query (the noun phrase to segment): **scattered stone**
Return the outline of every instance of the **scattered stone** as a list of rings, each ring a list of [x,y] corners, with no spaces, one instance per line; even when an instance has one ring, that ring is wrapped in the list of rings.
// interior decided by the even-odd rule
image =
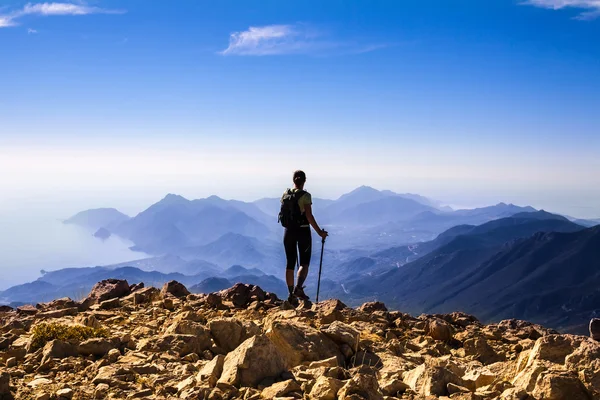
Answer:
[[[106,300],[101,302],[98,309],[103,310],[109,310],[118,308],[121,306],[121,302],[119,298],[113,298],[115,299]]]
[[[271,399],[284,396],[292,392],[301,392],[301,387],[292,379],[276,383],[264,389],[261,394],[264,399]]]
[[[207,364],[200,370],[196,377],[196,380],[201,383],[207,383],[211,387],[215,386],[223,371],[224,364],[225,360],[225,356],[221,355],[217,355]]]
[[[237,387],[244,386],[254,387],[265,378],[279,376],[285,369],[285,363],[278,349],[266,335],[259,335],[248,339],[226,356],[221,377],[218,382],[233,385]]]
[[[72,343],[65,342],[58,340],[53,340],[50,342],[46,343],[42,351],[42,357],[41,364],[46,364],[49,360],[54,358],[61,359],[68,357],[76,356],[78,353],[76,348]]]
[[[358,344],[358,340],[360,333],[356,329],[349,325],[339,321],[334,321],[333,323],[322,329],[322,332],[335,342],[339,344],[346,344],[352,348],[356,348]]]
[[[309,394],[309,399],[320,400],[335,400],[338,398],[337,395],[340,389],[344,386],[343,382],[337,379],[329,377],[323,376],[319,376],[316,380]]]
[[[56,397],[57,395],[58,400],[71,400],[73,396],[73,390],[69,388],[64,388],[66,389],[62,389],[56,392]]]
[[[78,353],[84,356],[92,355],[98,357],[102,357],[108,353],[111,350],[115,348],[114,342],[103,338],[93,338],[87,340],[83,342],[78,346]]]
[[[358,309],[349,308],[338,300],[329,300],[307,307],[285,310],[285,303],[254,285],[239,284],[218,293],[193,295],[178,290],[177,281],[168,285],[163,297],[158,289],[141,285],[124,286],[118,279],[98,283],[82,304],[66,298],[21,308],[21,312],[0,308],[0,400],[16,399],[55,400],[92,399],[201,399],[215,400],[271,398],[275,399],[386,400],[434,400],[503,400],[600,399],[600,341],[593,339],[594,326],[590,323],[590,338],[563,334],[526,321],[511,320],[485,325],[472,316],[462,313],[411,316],[398,311],[389,312],[382,303],[366,303]],[[76,328],[63,335],[61,329],[66,327]],[[51,328],[35,328],[40,322]]]
[[[115,298],[118,298],[126,296],[130,293],[130,287],[126,280],[112,279],[106,279],[96,284],[92,289],[90,293],[83,303],[89,304],[89,305],[98,303]]]
[[[240,321],[234,318],[218,318],[209,322],[209,328],[212,336],[218,346],[227,352],[233,351],[236,348],[246,339],[245,329]]]
[[[266,328],[266,334],[283,356],[288,368],[294,367],[308,361],[317,361],[333,357],[339,358],[340,362],[344,359],[337,345],[325,335],[310,326],[290,321],[275,320],[269,322]]]
[[[177,298],[182,298],[188,296],[190,293],[186,287],[182,284],[176,281],[172,280],[164,284],[161,291],[161,297],[166,298],[169,294]]]
[[[427,329],[427,334],[435,340],[443,341],[445,342],[449,341],[452,337],[452,326],[442,319],[436,318],[429,322]]]
[[[369,302],[365,303],[358,308],[359,311],[366,313],[371,313],[376,311],[380,311],[387,312],[388,310],[384,303],[377,301],[375,302]]]

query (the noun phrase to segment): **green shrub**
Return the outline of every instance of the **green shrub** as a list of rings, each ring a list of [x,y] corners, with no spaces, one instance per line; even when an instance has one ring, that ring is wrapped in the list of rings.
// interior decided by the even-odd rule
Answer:
[[[66,325],[54,322],[50,323],[40,323],[32,328],[31,347],[33,351],[42,347],[47,343],[53,340],[59,340],[67,342],[77,343],[92,338],[104,337],[105,338],[109,336],[109,332],[104,328],[94,328],[81,325]]]

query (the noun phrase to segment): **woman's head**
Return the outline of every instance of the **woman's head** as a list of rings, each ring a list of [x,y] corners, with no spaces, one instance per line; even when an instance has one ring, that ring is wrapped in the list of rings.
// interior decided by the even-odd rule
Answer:
[[[296,186],[300,188],[303,187],[303,186],[306,181],[306,176],[304,172],[300,170],[296,170],[293,175],[293,181]]]

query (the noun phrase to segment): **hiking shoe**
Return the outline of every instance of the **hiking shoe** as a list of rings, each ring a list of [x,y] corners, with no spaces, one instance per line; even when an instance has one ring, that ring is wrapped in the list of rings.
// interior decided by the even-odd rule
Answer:
[[[303,289],[305,287],[301,287],[297,286],[294,290],[293,295],[300,299],[307,301],[309,300],[309,298],[305,293]]]
[[[298,300],[296,296],[294,294],[290,294],[288,297],[287,301],[292,305],[295,306],[298,304]]]

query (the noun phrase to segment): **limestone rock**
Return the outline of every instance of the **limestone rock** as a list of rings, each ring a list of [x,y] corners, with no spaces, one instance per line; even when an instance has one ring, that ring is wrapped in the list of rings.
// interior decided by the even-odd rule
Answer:
[[[207,383],[211,387],[215,386],[222,373],[225,360],[225,356],[221,355],[217,355],[199,371],[196,377],[196,380],[201,383]]]
[[[537,380],[535,387],[531,393],[534,398],[539,399],[558,399],[581,400],[592,400],[593,398],[579,379],[573,373],[564,371],[566,372],[543,372]]]
[[[558,364],[564,364],[567,356],[575,351],[576,348],[580,346],[584,339],[580,337],[572,335],[550,335],[539,338],[536,342],[535,345],[530,354],[529,360],[544,360]]]
[[[449,341],[452,337],[452,326],[442,319],[437,318],[429,321],[427,328],[427,334],[435,340],[444,341]]]
[[[267,326],[266,334],[283,356],[288,368],[294,367],[308,361],[317,361],[333,357],[337,357],[343,361],[343,356],[334,342],[322,333],[307,325],[289,321],[274,320]]]
[[[137,350],[140,351],[161,352],[172,351],[176,352],[181,358],[191,353],[201,354],[204,350],[208,349],[209,345],[203,338],[194,335],[178,334],[172,334],[170,335],[165,335],[140,341],[137,346]]]
[[[188,296],[190,293],[186,287],[182,284],[176,281],[172,280],[164,284],[161,291],[161,296],[164,298],[171,295],[177,298],[182,298]]]
[[[79,354],[85,356],[92,355],[97,357],[101,357],[107,354],[111,350],[115,348],[115,342],[102,338],[93,338],[85,341],[79,344],[78,349]]]
[[[73,396],[73,390],[69,388],[65,388],[65,389],[58,390],[56,393],[56,398],[57,396],[58,400],[71,400]]]
[[[266,388],[262,391],[261,395],[263,399],[271,399],[284,396],[291,392],[301,392],[301,387],[292,379],[276,383]]]
[[[322,332],[331,339],[337,343],[342,344],[346,344],[352,348],[356,348],[358,343],[358,339],[360,334],[356,329],[349,325],[339,321],[334,321],[333,323],[322,329]]]
[[[491,364],[498,361],[502,359],[488,343],[486,339],[482,337],[478,337],[466,340],[463,345],[466,355],[475,357],[484,364]]]
[[[42,351],[42,357],[41,364],[45,364],[51,359],[55,358],[62,359],[68,357],[76,356],[78,354],[76,346],[70,343],[57,340],[53,340],[50,342],[46,343]]]
[[[358,310],[367,313],[371,313],[377,311],[382,311],[387,312],[388,310],[384,303],[376,301],[377,302],[367,302],[360,306]]]
[[[247,339],[244,327],[240,321],[234,318],[219,318],[210,321],[208,326],[216,344],[227,352],[234,350],[238,346],[246,339]]]
[[[285,369],[285,364],[283,358],[278,349],[266,335],[259,335],[248,339],[226,356],[221,377],[218,382],[233,385],[237,387],[242,386],[247,386],[254,387],[265,378],[270,377],[278,377]]]
[[[344,385],[340,390],[338,394],[338,398],[341,399],[353,398],[352,395],[357,395],[361,398],[372,400],[383,400],[384,398],[383,394],[381,393],[377,379],[374,375],[368,374],[357,374],[344,384]]]
[[[329,377],[323,376],[318,377],[309,394],[309,398],[312,400],[336,400],[339,390],[344,386],[343,382],[337,379]]]
[[[447,384],[452,383],[459,386],[463,386],[463,382],[457,374],[450,369],[446,363],[439,361],[435,359],[431,359],[411,370],[403,374],[403,381],[413,390],[420,395],[427,396],[433,395],[438,396],[448,395]]]
[[[88,301],[92,300],[92,304],[96,303],[100,303],[104,301],[116,298],[124,297],[130,293],[130,287],[126,280],[112,279],[106,279],[96,284],[92,289],[86,300]]]

